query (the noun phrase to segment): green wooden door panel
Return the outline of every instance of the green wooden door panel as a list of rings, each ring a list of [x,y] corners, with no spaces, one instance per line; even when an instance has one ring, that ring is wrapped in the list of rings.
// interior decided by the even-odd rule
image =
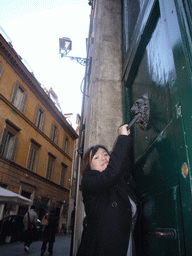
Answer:
[[[180,198],[179,187],[175,186],[158,194],[154,194],[143,198],[143,208],[142,223],[142,227],[145,231],[142,242],[143,243],[142,248],[143,250],[141,255],[154,255],[158,256],[177,255],[185,255],[181,253],[184,248],[183,237],[183,233],[179,232],[182,228],[182,220],[181,215],[179,209],[181,209],[180,204]],[[173,237],[166,237],[170,229],[174,235]]]
[[[174,90],[174,83],[176,79],[176,74],[174,66],[173,55],[169,45],[167,36],[164,28],[164,24],[161,18],[159,18],[156,27],[144,53],[138,69],[137,75],[134,80],[131,88],[132,102],[136,100],[144,94],[148,94],[150,101],[150,129],[146,131],[142,131],[138,125],[134,125],[135,149],[135,159],[138,160],[146,150],[148,146],[152,144],[157,137],[165,128],[171,120],[173,115],[173,111],[172,107],[170,103],[170,97],[175,97]]]
[[[192,238],[192,194],[191,187],[192,189],[191,182],[191,171],[190,167],[191,159],[189,155],[189,150],[188,146],[186,142],[186,133],[183,127],[183,118],[181,115],[175,122],[174,130],[175,136],[176,149],[177,159],[178,168],[179,186],[180,192],[183,221],[184,234],[185,240],[185,244],[186,256],[191,255],[192,249],[191,236]],[[186,165],[188,169],[188,174],[187,172],[185,177],[185,173],[183,169],[183,165]]]
[[[137,192],[141,201],[142,209],[141,208],[140,230],[143,252],[138,255],[166,256],[171,255],[177,256],[192,255],[192,195],[191,188],[192,176],[191,172],[192,148],[192,76],[190,60],[191,53],[188,53],[189,45],[183,41],[189,39],[189,34],[185,37],[186,31],[184,31],[184,15],[181,0],[158,0],[151,8],[151,14],[146,17],[151,18],[151,26],[154,30],[146,29],[142,29],[143,33],[140,37],[141,43],[131,42],[139,47],[134,52],[135,60],[132,53],[127,54],[130,58],[125,60],[126,66],[124,68],[124,96],[126,109],[124,110],[125,122],[129,121],[128,109],[141,95],[148,94],[150,101],[150,115],[149,130],[143,131],[137,123],[132,127],[132,132],[134,139],[134,150],[135,162],[133,175],[137,185]],[[171,230],[175,232],[175,238],[166,238],[162,236],[155,236],[154,231],[161,230]],[[150,19],[145,25],[149,27]],[[134,76],[130,74],[133,71]]]
[[[141,197],[152,192],[165,190],[171,187],[178,185],[179,180],[178,175],[179,168],[178,170],[177,156],[175,148],[175,139],[174,135],[175,125],[174,121],[171,121],[167,127],[163,130],[152,144],[148,148],[141,158],[135,163],[134,170],[134,177],[138,185],[137,191]]]

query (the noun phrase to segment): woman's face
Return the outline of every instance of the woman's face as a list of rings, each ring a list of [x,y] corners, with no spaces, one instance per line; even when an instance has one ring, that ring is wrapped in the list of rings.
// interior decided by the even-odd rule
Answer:
[[[101,172],[105,170],[109,162],[110,157],[108,153],[102,148],[99,148],[98,150],[93,157],[90,163],[91,170],[96,170]]]

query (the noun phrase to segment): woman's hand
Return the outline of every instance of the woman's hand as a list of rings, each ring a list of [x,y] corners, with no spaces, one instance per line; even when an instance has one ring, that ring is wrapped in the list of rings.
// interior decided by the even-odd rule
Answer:
[[[128,124],[127,124],[120,126],[118,131],[119,135],[128,135],[126,136],[130,135],[130,130],[127,130]]]

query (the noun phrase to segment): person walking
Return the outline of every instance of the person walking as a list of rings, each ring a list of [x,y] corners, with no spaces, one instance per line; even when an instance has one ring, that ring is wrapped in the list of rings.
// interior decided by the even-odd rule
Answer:
[[[46,251],[46,247],[47,243],[49,243],[48,248],[49,255],[53,255],[53,245],[55,241],[56,228],[58,225],[58,221],[56,215],[56,210],[54,209],[52,209],[48,215],[44,215],[48,217],[44,217],[47,218],[48,218],[48,225],[46,225],[41,237],[43,242],[42,244],[41,251],[41,256],[43,256],[45,251]]]
[[[30,210],[25,214],[23,221],[25,230],[24,245],[24,250],[25,252],[29,252],[29,249],[32,242],[34,241],[36,232],[37,218],[37,213],[35,211],[35,205],[32,205]]]
[[[111,154],[109,152],[104,146],[98,145],[91,147],[85,154],[83,158],[83,176],[81,184],[82,195],[85,208],[86,217],[84,221],[84,227],[80,245],[78,249],[77,256],[133,256],[132,241],[132,232],[135,224],[137,204],[137,199],[134,192],[133,187],[134,182],[131,174],[133,166],[133,154],[132,150],[133,146],[133,140],[130,134],[130,130],[127,130],[128,124],[119,127],[119,134],[114,148]]]

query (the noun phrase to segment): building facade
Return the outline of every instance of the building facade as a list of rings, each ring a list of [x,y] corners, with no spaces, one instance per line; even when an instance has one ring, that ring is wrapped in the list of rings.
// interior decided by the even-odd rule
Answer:
[[[59,230],[66,229],[68,215],[69,199],[71,184],[71,175],[73,163],[75,140],[79,137],[75,131],[65,118],[34,76],[26,67],[22,62],[21,58],[16,52],[10,43],[6,41],[2,35],[0,35],[0,137],[0,172],[1,186],[31,199],[35,205],[40,219],[48,207],[56,206],[57,215],[59,218]],[[1,218],[10,213],[23,214],[28,210],[23,206],[1,205]]]
[[[129,110],[136,101],[137,111],[142,111],[142,118],[131,129],[131,133],[134,139],[134,169],[133,173],[136,183],[136,191],[141,203],[140,216],[138,224],[139,235],[136,240],[137,255],[142,256],[153,255],[166,256],[170,255],[187,256],[191,255],[192,247],[190,236],[192,228],[191,215],[192,196],[191,192],[192,132],[191,114],[192,82],[192,43],[192,32],[191,28],[192,14],[192,8],[191,1],[185,0],[124,0],[120,1],[98,0],[89,1],[91,8],[90,28],[87,49],[88,64],[86,68],[80,140],[81,145],[85,150],[95,144],[103,144],[111,150],[117,134],[117,127],[123,123],[128,123],[132,118]],[[80,242],[83,227],[84,209],[80,192],[77,187],[78,195],[75,225],[73,255],[75,256]],[[81,172],[79,167],[77,184],[81,183]]]
[[[75,141],[74,149],[73,162],[73,166],[71,174],[71,186],[70,193],[69,204],[68,217],[69,215],[67,226],[67,232],[72,232],[74,227],[74,217],[76,201],[76,197],[77,181],[78,166],[79,146],[79,139],[78,137]],[[81,118],[79,114],[74,115],[76,114],[68,113],[70,114],[64,114],[64,117],[65,115],[67,121],[72,125],[78,135],[79,135],[80,131],[80,126]]]

